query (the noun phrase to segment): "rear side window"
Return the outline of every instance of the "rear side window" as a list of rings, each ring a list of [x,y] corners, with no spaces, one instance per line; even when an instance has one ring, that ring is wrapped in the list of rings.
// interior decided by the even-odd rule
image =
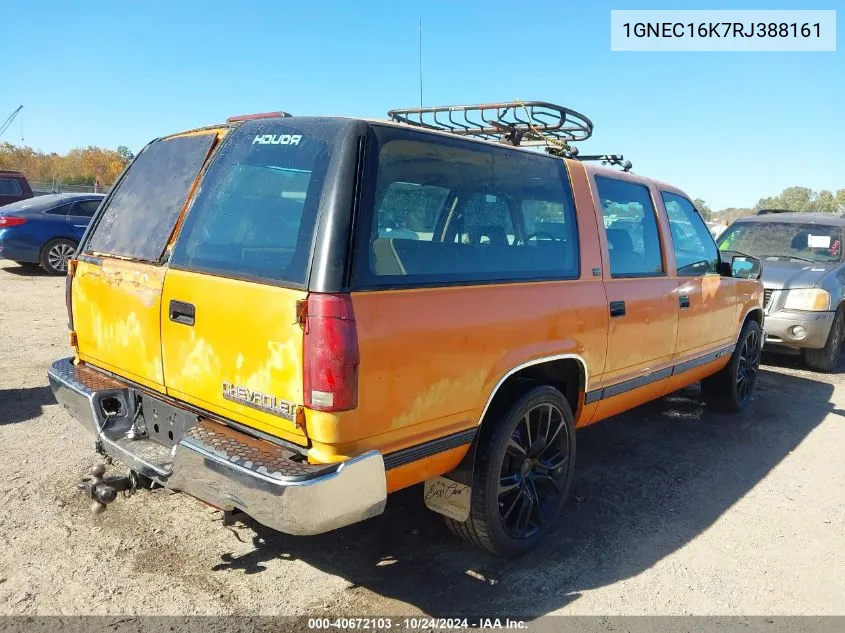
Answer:
[[[224,143],[204,177],[201,188],[186,218],[171,259],[171,266],[230,277],[271,281],[300,285],[305,283],[315,223],[336,128],[305,123],[287,123],[275,121],[246,124],[236,129]]]
[[[14,179],[4,178],[0,178],[0,195],[7,196],[18,196],[22,194],[22,190],[18,181]]]
[[[70,215],[91,218],[95,213],[100,203],[99,199],[98,200],[88,201],[77,202],[70,213]]]
[[[51,215],[66,216],[68,213],[72,205],[70,204],[65,204],[60,206],[54,207],[46,210],[45,213]]]
[[[624,277],[654,276],[663,274],[662,254],[654,208],[648,187],[640,184],[602,176],[596,176],[595,180],[601,203],[610,259],[611,277]]]
[[[579,258],[574,208],[564,162],[543,154],[513,150],[450,138],[434,140],[428,135],[382,127],[374,127],[379,140],[377,177],[361,216],[359,247],[356,263],[356,288],[369,288],[575,278],[579,275]]]
[[[170,138],[157,141],[146,147],[136,159],[111,196],[87,244],[87,251],[120,256],[147,261],[158,261],[161,257],[192,186],[214,141],[215,133]]]

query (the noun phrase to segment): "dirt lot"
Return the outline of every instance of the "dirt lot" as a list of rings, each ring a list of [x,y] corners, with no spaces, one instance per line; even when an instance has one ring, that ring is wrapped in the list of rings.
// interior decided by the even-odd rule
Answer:
[[[93,516],[73,485],[94,461],[91,441],[55,402],[46,381],[47,364],[68,352],[63,281],[11,264],[0,264],[0,614],[321,614],[495,614],[530,617],[553,612],[583,614],[845,614],[845,389],[840,374],[822,376],[801,370],[792,358],[767,358],[755,401],[743,416],[717,416],[703,409],[690,389],[578,433],[579,467],[564,521],[541,550],[517,560],[499,560],[465,547],[451,537],[437,516],[425,511],[418,488],[391,497],[386,514],[359,525],[318,537],[287,537],[252,523],[223,528],[219,514],[193,499],[160,491],[118,500],[104,515]]]

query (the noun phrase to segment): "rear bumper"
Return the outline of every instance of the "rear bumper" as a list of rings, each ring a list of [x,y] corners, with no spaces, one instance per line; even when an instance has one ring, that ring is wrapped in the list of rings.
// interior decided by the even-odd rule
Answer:
[[[48,373],[51,386],[57,399],[101,444],[104,451],[116,461],[170,489],[182,491],[224,510],[240,509],[262,524],[282,532],[298,535],[318,534],[361,521],[383,512],[386,500],[386,482],[384,462],[381,453],[371,451],[337,465],[313,465],[301,460],[301,456],[280,446],[250,436],[229,426],[201,418],[170,448],[149,439],[128,439],[127,434],[136,418],[136,394],[132,388],[87,366],[75,367],[69,358],[53,363]]]
[[[15,227],[11,229],[0,229],[0,259],[6,259],[23,262],[30,262],[35,263],[39,261],[40,253],[40,249],[29,244],[17,238],[11,234]]]
[[[799,349],[819,349],[825,345],[835,314],[835,312],[817,312],[780,310],[769,314],[765,317],[765,345],[772,347],[787,347]]]

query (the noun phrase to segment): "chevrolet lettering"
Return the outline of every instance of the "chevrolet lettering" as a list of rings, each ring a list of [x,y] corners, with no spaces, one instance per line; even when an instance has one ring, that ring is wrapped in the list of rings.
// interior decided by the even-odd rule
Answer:
[[[223,397],[228,400],[235,402],[239,402],[253,408],[280,416],[290,420],[295,420],[295,405],[279,399],[275,396],[251,390],[242,386],[237,386],[231,383],[223,382],[222,387]]]

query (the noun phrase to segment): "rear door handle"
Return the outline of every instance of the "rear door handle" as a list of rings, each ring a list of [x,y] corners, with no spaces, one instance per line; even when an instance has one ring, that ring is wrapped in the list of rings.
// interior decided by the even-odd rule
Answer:
[[[685,295],[681,295],[679,298],[679,304],[681,309],[686,309],[690,307],[690,300],[689,296]]]
[[[169,319],[174,322],[191,326],[195,325],[195,306],[192,304],[175,300],[171,300],[169,304]]]
[[[611,318],[625,316],[626,312],[625,301],[613,301],[609,303],[610,313]]]

